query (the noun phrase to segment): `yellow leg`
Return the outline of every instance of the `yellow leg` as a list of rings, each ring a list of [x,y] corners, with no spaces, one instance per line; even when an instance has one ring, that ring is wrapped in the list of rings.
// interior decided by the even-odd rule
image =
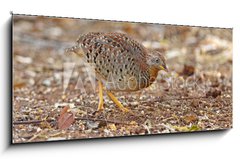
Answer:
[[[118,108],[124,112],[129,112],[129,110],[122,105],[119,101],[111,92],[107,91],[107,94],[110,98],[118,107]]]
[[[98,80],[99,90],[99,102],[97,111],[99,111],[103,110],[103,103],[104,105],[103,98],[103,86],[101,82],[99,81]]]

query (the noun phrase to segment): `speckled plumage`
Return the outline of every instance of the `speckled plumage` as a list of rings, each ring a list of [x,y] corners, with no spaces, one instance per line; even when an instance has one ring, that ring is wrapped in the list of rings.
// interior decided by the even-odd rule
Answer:
[[[81,35],[77,41],[77,46],[73,47],[73,51],[79,54],[83,54],[85,59],[91,66],[95,71],[97,75],[98,80],[102,81],[107,90],[120,91],[135,91],[149,86],[155,79],[157,75],[158,69],[154,69],[149,66],[147,62],[148,56],[150,52],[141,44],[131,38],[125,34],[119,33],[104,33],[95,32]],[[81,52],[79,48],[81,48]],[[165,66],[165,60],[164,63]]]

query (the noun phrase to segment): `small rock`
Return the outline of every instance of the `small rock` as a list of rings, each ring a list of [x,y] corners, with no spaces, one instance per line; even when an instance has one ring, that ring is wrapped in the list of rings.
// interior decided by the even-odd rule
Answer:
[[[167,129],[166,129],[161,132],[162,133],[169,133],[171,132]]]
[[[49,87],[51,85],[51,81],[49,79],[45,79],[42,83],[44,85]]]
[[[36,76],[36,72],[30,70],[26,70],[25,72],[28,76],[35,77]]]
[[[79,103],[80,102],[82,101],[78,98],[79,99],[74,100]]]
[[[35,83],[34,79],[30,78],[32,79],[29,79],[29,83],[30,85],[34,85]]]
[[[90,129],[95,129],[99,127],[99,122],[89,121],[87,121],[86,124],[87,128]]]
[[[31,64],[32,62],[32,58],[28,57],[20,56],[16,56],[16,60],[21,63],[27,64]]]
[[[106,135],[110,135],[111,132],[109,131],[111,130],[105,129],[104,128],[104,132]]]
[[[138,101],[136,101],[129,103],[133,106],[135,106],[139,105],[139,102]]]

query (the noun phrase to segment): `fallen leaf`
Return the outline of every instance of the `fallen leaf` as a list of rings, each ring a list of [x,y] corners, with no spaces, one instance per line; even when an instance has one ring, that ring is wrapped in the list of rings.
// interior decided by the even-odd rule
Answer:
[[[60,117],[64,114],[68,112],[66,111],[68,111],[70,107],[69,106],[65,106],[65,108],[64,106],[60,113]]]
[[[171,126],[176,130],[182,132],[189,131],[189,128],[186,126]]]
[[[69,106],[65,106],[62,110],[58,119],[58,128],[62,130],[69,128],[75,120],[75,113],[70,111],[71,112],[68,112],[69,108]]]
[[[181,132],[194,131],[198,131],[202,129],[196,125],[192,125],[191,127],[185,126],[173,126],[174,129],[179,131]]]
[[[198,131],[202,129],[196,125],[192,125],[189,129],[189,131]]]

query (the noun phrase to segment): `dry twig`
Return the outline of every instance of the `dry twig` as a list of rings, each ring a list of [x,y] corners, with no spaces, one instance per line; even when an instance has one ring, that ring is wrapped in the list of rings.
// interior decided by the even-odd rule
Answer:
[[[87,120],[95,121],[99,121],[109,123],[122,124],[126,125],[130,125],[132,124],[125,122],[116,120],[112,120],[104,119],[96,118],[80,117],[75,117],[75,120],[84,120],[89,121]],[[30,124],[39,124],[43,122],[56,122],[56,120],[54,119],[49,119],[45,120],[37,120],[21,121],[15,121],[14,120],[13,125]]]

